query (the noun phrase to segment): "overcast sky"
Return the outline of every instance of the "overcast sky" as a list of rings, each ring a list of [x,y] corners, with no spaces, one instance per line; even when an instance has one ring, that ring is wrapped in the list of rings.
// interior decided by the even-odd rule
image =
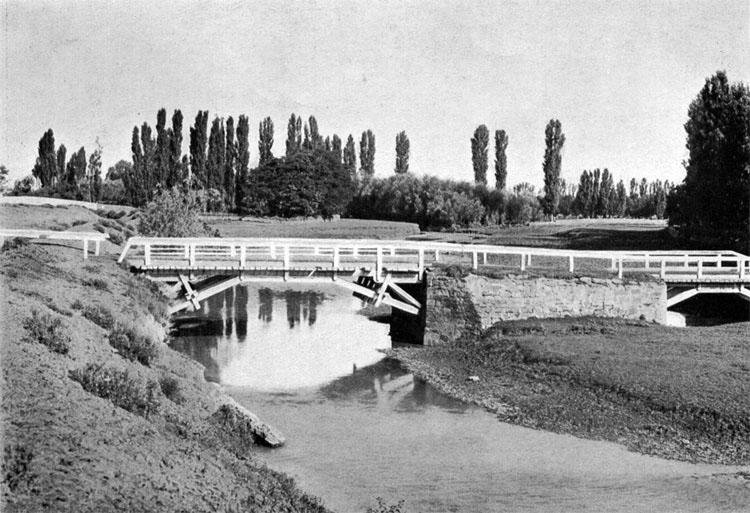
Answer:
[[[209,109],[210,118],[247,115],[251,123],[251,160],[257,161],[257,123],[271,115],[276,128],[274,154],[283,155],[288,115],[316,116],[322,134],[354,135],[357,146],[363,130],[372,129],[376,137],[376,176],[393,173],[396,133],[405,129],[411,142],[410,171],[463,180],[472,180],[470,138],[479,123],[508,132],[508,183],[542,183],[544,129],[550,118],[560,119],[566,137],[562,177],[577,183],[581,170],[608,167],[617,178],[646,177],[682,181],[686,154],[684,128],[688,105],[714,71],[725,69],[731,81],[750,81],[750,17],[747,0],[667,1],[414,1],[382,2],[298,1],[268,2],[254,1],[110,2],[2,0],[2,87],[0,161],[11,169],[13,179],[29,174],[36,157],[38,140],[49,127],[70,152],[84,145],[89,153],[100,138],[105,169],[120,159],[129,159],[132,127],[146,121],[154,127],[158,108],[181,109],[185,117],[183,152],[188,153],[189,130],[199,109]],[[493,185],[494,143],[488,176]]]

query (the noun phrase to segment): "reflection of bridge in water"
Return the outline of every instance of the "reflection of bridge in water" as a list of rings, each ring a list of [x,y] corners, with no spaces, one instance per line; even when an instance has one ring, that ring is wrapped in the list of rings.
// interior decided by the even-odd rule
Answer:
[[[298,282],[331,281],[378,305],[382,303],[415,315],[423,309],[422,303],[401,285],[421,283],[429,266],[440,263],[454,263],[479,268],[565,271],[582,275],[607,272],[620,278],[626,275],[649,274],[661,279],[668,287],[668,307],[701,293],[731,293],[750,300],[750,257],[731,251],[670,251],[648,252],[612,251],[586,251],[409,241],[349,240],[339,239],[195,238],[134,238],[129,239],[118,261],[127,262],[133,270],[153,278],[175,284],[175,291],[182,291],[182,298],[170,310],[175,312],[191,307],[200,308],[200,302],[241,282],[294,281]]]

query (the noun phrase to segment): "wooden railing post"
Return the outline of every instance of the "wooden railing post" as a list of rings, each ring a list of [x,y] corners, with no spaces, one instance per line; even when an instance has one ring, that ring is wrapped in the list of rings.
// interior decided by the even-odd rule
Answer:
[[[527,254],[527,267],[531,267],[532,265],[532,256],[529,252],[529,254]]]
[[[738,262],[740,279],[744,280],[745,276],[745,265],[748,261],[740,260],[738,258]]]
[[[435,258],[435,262],[439,262],[439,250],[437,249],[436,248],[434,254]]]
[[[649,254],[646,254],[645,257],[645,268],[648,269],[650,268]]]
[[[189,246],[189,265],[192,267],[196,265],[196,244],[192,242]]]
[[[377,245],[376,252],[376,281],[380,281],[383,263],[382,247],[378,246]]]
[[[623,260],[621,256],[618,260],[618,278],[622,279],[623,275]]]
[[[574,257],[573,255],[569,255],[569,272],[574,272]],[[614,268],[614,263],[613,265]],[[613,261],[614,262],[614,258]]]
[[[244,244],[240,245],[240,260],[239,264],[241,269],[245,267],[246,257],[246,247]]]
[[[418,268],[419,280],[423,279],[424,273],[424,250],[420,248],[419,250],[418,248]]]
[[[485,252],[487,251],[483,252],[483,264],[486,265],[487,263],[487,252]]]
[[[472,254],[472,265],[475,270],[478,268],[478,255],[476,251],[473,251]]]
[[[340,247],[336,246],[333,249],[333,268],[337,270],[340,266],[340,259],[339,248]]]
[[[661,279],[665,279],[666,275],[666,272],[665,261],[662,257],[660,264],[660,275]]]
[[[702,279],[703,275],[703,263],[702,259],[700,259],[698,260],[697,271],[697,275],[698,279]]]
[[[146,243],[144,246],[144,262],[146,266],[150,266],[151,264],[151,247],[150,243]]]
[[[521,268],[520,266],[521,271],[524,271],[526,267],[526,258],[525,254],[521,254]]]
[[[95,256],[99,256],[100,252],[100,240],[96,240],[95,243]]]
[[[289,279],[290,259],[290,249],[289,245],[285,245],[283,251],[284,278],[285,281]]]
[[[88,258],[88,239],[84,239],[83,242],[83,258],[86,259]]]

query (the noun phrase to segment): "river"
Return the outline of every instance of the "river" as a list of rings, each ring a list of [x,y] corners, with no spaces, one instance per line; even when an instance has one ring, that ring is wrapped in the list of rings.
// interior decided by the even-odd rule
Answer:
[[[340,512],[365,511],[380,496],[390,505],[403,498],[407,512],[562,511],[750,511],[750,482],[736,475],[737,468],[681,463],[632,453],[612,443],[583,440],[501,423],[484,410],[453,400],[407,374],[391,361],[384,361],[378,349],[390,347],[389,327],[358,314],[361,302],[333,285],[303,287],[291,285],[239,286],[204,302],[201,310],[178,319],[179,332],[172,346],[206,365],[206,378],[220,383],[239,402],[282,431],[289,441],[283,449],[265,450],[260,455],[272,467],[294,476],[303,489],[321,497],[330,508]]]

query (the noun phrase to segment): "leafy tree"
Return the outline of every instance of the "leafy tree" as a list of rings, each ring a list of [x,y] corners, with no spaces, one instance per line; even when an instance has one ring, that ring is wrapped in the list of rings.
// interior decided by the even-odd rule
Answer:
[[[154,192],[158,182],[155,179],[156,153],[156,143],[152,135],[152,129],[145,121],[141,127],[141,145],[143,152],[141,175],[143,184],[142,186],[145,193],[146,201],[150,201],[154,196]]]
[[[296,117],[294,113],[292,113],[288,122],[287,130],[286,151],[286,156],[289,157],[300,150],[302,147],[302,121],[301,117]]]
[[[368,129],[368,130],[362,133],[360,144],[360,168],[363,179],[370,179],[374,174],[375,142],[375,137],[372,131]]]
[[[618,183],[616,189],[616,200],[615,215],[618,217],[624,217],[626,212],[628,199],[626,187],[622,178]]]
[[[162,237],[185,237],[210,235],[204,224],[200,222],[198,216],[202,209],[198,193],[191,191],[183,192],[176,188],[172,188],[161,192],[155,199],[147,204],[141,215],[138,227],[140,233],[145,236]]]
[[[306,150],[310,151],[314,149],[324,149],[324,140],[319,131],[317,120],[314,116],[310,116],[304,128],[304,140],[302,147]]]
[[[208,111],[198,111],[196,116],[194,125],[190,130],[190,161],[191,187],[205,188],[206,184],[206,153],[207,141],[208,119]]]
[[[496,188],[501,190],[505,189],[507,176],[507,162],[506,151],[509,140],[507,135],[504,130],[497,130],[495,133],[495,170]]]
[[[356,182],[357,174],[357,162],[355,144],[353,136],[349,134],[346,145],[343,151],[343,166],[350,176],[352,180]]]
[[[742,83],[730,84],[725,72],[719,71],[707,80],[703,87],[688,109],[688,120],[685,125],[689,155],[686,165],[686,176],[681,186],[677,187],[670,200],[669,217],[670,223],[680,225],[682,234],[705,245],[718,246],[728,246],[743,252],[748,252],[750,244],[750,92],[747,85]]]
[[[8,185],[8,178],[9,172],[8,168],[4,165],[0,165],[0,194],[4,194],[5,190]]]
[[[235,192],[235,180],[236,182],[235,170],[237,158],[237,143],[235,139],[234,119],[230,116],[227,120],[226,127],[226,137],[224,179],[223,187],[225,199],[225,205],[228,210],[234,210]]]
[[[610,200],[614,187],[613,180],[607,168],[602,171],[597,207],[596,205],[596,213],[605,216],[610,215]]]
[[[553,221],[558,210],[560,195],[560,182],[562,149],[565,141],[565,137],[561,130],[561,124],[559,120],[550,120],[545,130],[545,138],[546,148],[543,162],[544,178],[544,188],[545,198],[543,206],[545,214],[549,216]]]
[[[475,183],[486,185],[487,183],[488,156],[489,136],[489,132],[486,126],[482,124],[475,130],[474,135],[471,139],[472,162],[474,173],[474,179]]]
[[[64,144],[61,144],[57,151],[57,166],[55,182],[56,181],[60,182],[65,175],[66,163],[66,156],[67,150]]]
[[[239,209],[244,203],[244,198],[245,190],[248,184],[249,176],[249,160],[250,156],[249,147],[249,124],[247,116],[240,115],[237,128],[237,169],[235,179],[235,206]]]
[[[172,118],[172,127],[168,133],[169,139],[169,171],[165,183],[166,188],[171,188],[182,183],[186,169],[183,166],[181,161],[182,157],[182,134],[183,116],[180,110],[178,109],[174,111]]]
[[[272,120],[269,116],[259,123],[259,140],[258,144],[259,154],[259,165],[264,164],[273,158],[272,148],[274,140],[274,125]]]
[[[395,173],[400,174],[408,173],[409,167],[410,147],[410,143],[405,131],[403,131],[396,135],[396,156]]]
[[[205,185],[205,189],[214,189],[222,192],[224,183],[225,158],[226,144],[224,123],[223,119],[216,117],[212,123],[209,141],[207,162],[206,163],[206,171],[207,179]]]
[[[89,202],[100,202],[102,191],[102,180],[101,176],[102,162],[101,163],[102,148],[97,138],[97,148],[89,157],[87,177],[89,182]]]
[[[320,215],[326,218],[342,213],[344,208],[351,198],[352,189],[349,175],[331,153],[321,149],[298,152],[289,157],[275,158],[254,170],[245,189],[243,204],[239,207],[241,213],[265,216],[276,216],[287,217]]]

